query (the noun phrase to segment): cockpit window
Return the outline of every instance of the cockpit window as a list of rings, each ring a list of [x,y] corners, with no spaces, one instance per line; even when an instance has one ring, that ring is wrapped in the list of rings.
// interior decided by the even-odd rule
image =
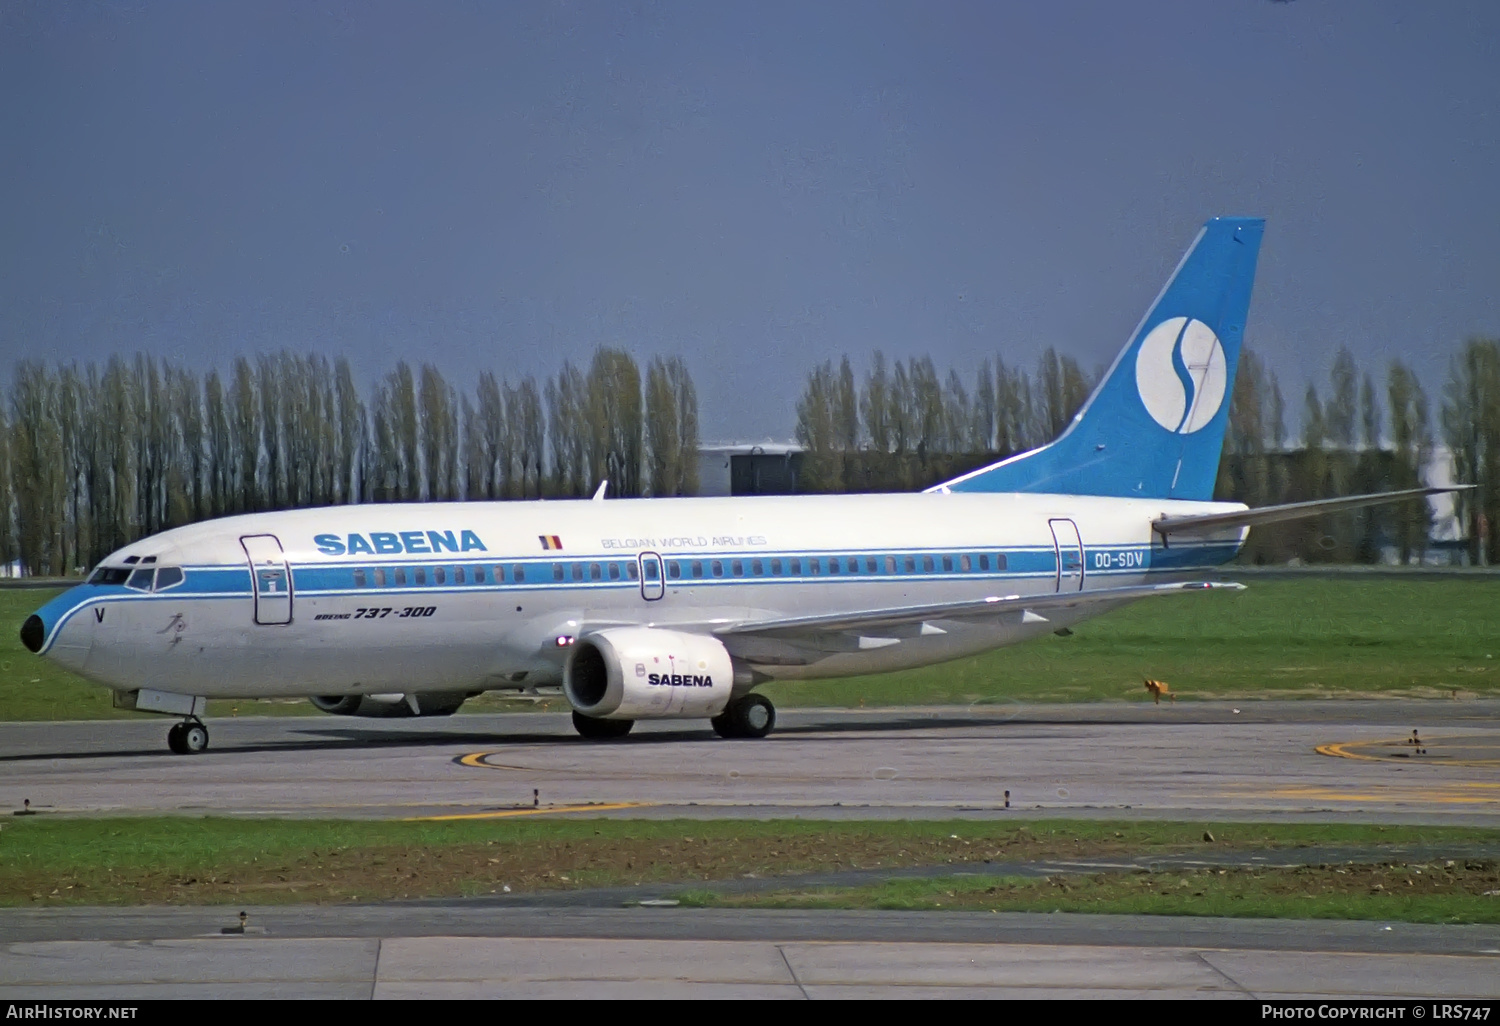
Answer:
[[[125,583],[126,587],[142,591],[150,591],[154,574],[154,568],[147,567],[136,570],[130,574],[129,578]]]
[[[182,569],[174,566],[160,567],[156,572],[155,591],[161,591],[175,586],[183,582],[184,576]]]
[[[119,585],[125,583],[131,572],[130,568],[99,566],[87,582],[94,585]]]

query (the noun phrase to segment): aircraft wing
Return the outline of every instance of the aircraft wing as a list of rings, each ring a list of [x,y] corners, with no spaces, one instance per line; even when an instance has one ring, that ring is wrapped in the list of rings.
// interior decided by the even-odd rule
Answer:
[[[787,639],[817,635],[903,626],[937,620],[979,620],[1051,609],[1065,608],[1211,590],[1243,590],[1244,585],[1226,582],[1183,582],[1157,585],[1132,586],[1029,596],[1011,595],[952,602],[742,622],[714,628],[714,634],[722,636],[772,636]]]
[[[1152,522],[1152,529],[1165,538],[1172,534],[1207,534],[1232,528],[1248,527],[1345,511],[1368,506],[1412,499],[1448,492],[1470,490],[1473,484],[1439,487],[1425,487],[1331,499],[1317,500],[1212,514],[1172,517],[1164,516]]]

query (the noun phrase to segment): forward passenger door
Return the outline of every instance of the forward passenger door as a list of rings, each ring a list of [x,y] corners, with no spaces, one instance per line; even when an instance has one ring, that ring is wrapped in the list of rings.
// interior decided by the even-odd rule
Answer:
[[[292,580],[283,550],[276,536],[267,534],[241,537],[241,544],[249,560],[254,598],[254,620],[258,625],[284,625],[292,622],[292,607],[293,595]]]

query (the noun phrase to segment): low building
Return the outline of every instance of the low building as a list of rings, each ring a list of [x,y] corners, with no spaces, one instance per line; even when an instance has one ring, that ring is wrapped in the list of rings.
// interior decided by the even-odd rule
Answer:
[[[766,441],[757,443],[707,443],[699,446],[699,496],[756,495],[783,495],[796,493],[803,448],[795,443]]]

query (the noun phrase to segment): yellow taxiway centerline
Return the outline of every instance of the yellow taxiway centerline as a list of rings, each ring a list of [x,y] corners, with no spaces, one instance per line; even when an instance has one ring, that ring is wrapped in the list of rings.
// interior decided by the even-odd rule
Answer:
[[[472,768],[520,771],[527,771],[529,767],[524,767],[493,763],[485,761],[489,756],[502,754],[498,752],[475,752],[463,756],[456,761],[461,765]]]
[[[1429,803],[1434,804],[1500,804],[1500,784],[1474,783],[1456,783],[1433,786],[1411,785],[1349,784],[1349,790],[1340,790],[1335,787],[1315,785],[1299,785],[1275,787],[1260,791],[1233,791],[1216,793],[1216,797],[1230,797],[1291,798],[1316,801],[1349,802],[1369,802],[1389,804]]]
[[[649,807],[655,804],[646,802],[621,802],[581,805],[525,808],[476,813],[449,814],[421,817],[408,817],[405,821],[439,821],[493,819],[565,813],[614,811],[633,808]]]
[[[1409,760],[1409,764],[1418,764],[1471,767],[1500,767],[1500,758],[1453,758],[1445,756],[1440,752],[1435,755],[1427,754],[1411,758],[1409,750],[1419,746],[1413,745],[1410,738],[1386,738],[1360,741],[1341,742],[1315,746],[1315,752],[1320,755],[1372,762],[1392,762],[1398,759]],[[1421,741],[1420,746],[1424,750],[1450,742],[1465,742],[1468,738],[1443,738],[1435,737]],[[1393,750],[1388,754],[1370,754],[1355,749],[1371,749],[1380,746],[1388,746]],[[1408,752],[1398,751],[1404,747]]]

